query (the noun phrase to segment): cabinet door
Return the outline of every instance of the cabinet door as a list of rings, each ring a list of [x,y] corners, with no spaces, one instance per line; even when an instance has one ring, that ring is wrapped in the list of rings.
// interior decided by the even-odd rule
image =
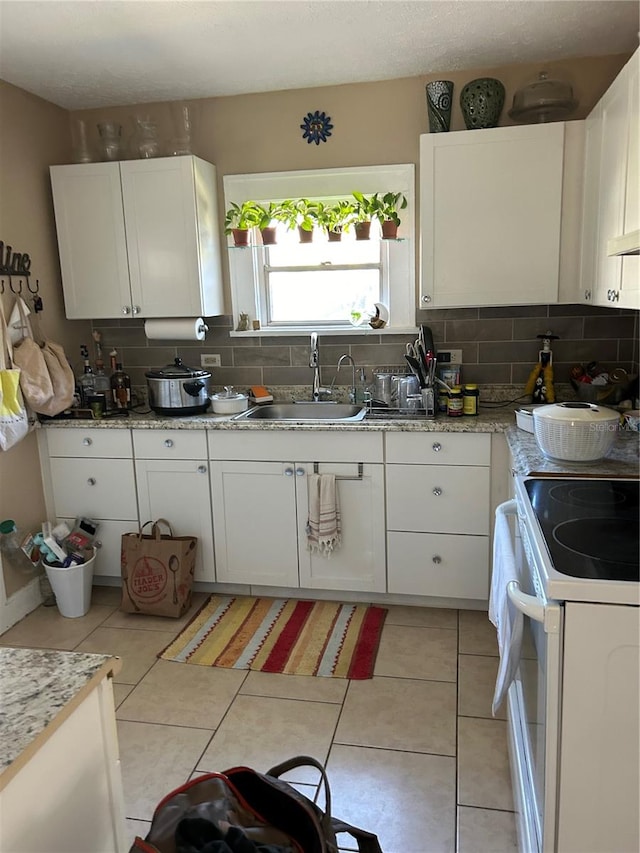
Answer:
[[[444,307],[549,303],[558,301],[558,286],[564,140],[564,122],[549,124],[423,135],[420,139],[421,230],[422,244],[421,307]]]
[[[602,140],[598,200],[598,221],[594,300],[597,304],[617,307],[620,293],[622,261],[621,257],[608,257],[607,252],[607,240],[621,235],[624,230],[624,210],[628,136],[628,90],[626,69],[623,69],[601,100],[602,120]]]
[[[142,523],[164,517],[170,524],[176,536],[194,535],[198,537],[197,555],[194,580],[199,581],[216,581],[214,555],[208,462],[194,460],[135,460],[140,518]]]
[[[640,230],[640,89],[639,85],[640,67],[640,55],[638,51],[628,65],[628,95],[629,111],[628,118],[629,128],[624,227],[624,234]],[[640,256],[624,256],[622,260],[622,279],[619,306],[636,310],[640,309]]]
[[[591,304],[595,297],[598,227],[598,203],[600,180],[600,168],[602,145],[602,132],[603,128],[601,103],[599,103],[585,120],[585,157],[581,248],[580,301]]]
[[[55,166],[50,168],[66,314],[68,319],[117,318],[131,313],[131,299],[119,170],[119,163],[90,164]]]
[[[362,479],[358,479],[356,464],[322,464],[321,473],[334,473],[338,479],[337,488],[341,517],[342,543],[329,557],[317,554],[311,554],[307,547],[306,525],[309,507],[307,474],[313,473],[313,463],[296,463],[296,472],[305,472],[296,476],[300,575],[300,586],[308,589],[352,590],[379,592],[386,592],[385,524],[384,509],[384,481],[382,465],[364,465]]]
[[[125,520],[136,519],[138,515],[133,464],[132,460],[114,459],[81,459],[55,457],[50,459],[50,472],[55,516],[74,518],[81,515],[97,519]]]
[[[122,188],[133,304],[144,317],[199,316],[203,309],[200,296],[198,245],[195,192],[192,157],[186,156],[121,162]]]
[[[295,588],[299,587],[295,475],[293,463],[220,461],[211,463],[211,474],[217,577],[219,582],[277,586]]]

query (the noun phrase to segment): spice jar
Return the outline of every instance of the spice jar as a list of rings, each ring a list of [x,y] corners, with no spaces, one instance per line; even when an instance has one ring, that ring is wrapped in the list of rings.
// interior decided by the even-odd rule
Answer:
[[[458,417],[463,415],[463,400],[462,389],[458,386],[454,386],[449,393],[448,400],[447,413],[449,417]]]
[[[464,386],[463,399],[463,414],[466,416],[477,416],[479,412],[479,390],[477,384],[467,384]]]

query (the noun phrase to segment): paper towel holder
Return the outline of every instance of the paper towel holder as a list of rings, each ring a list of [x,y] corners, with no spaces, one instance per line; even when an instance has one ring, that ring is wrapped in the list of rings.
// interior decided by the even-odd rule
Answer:
[[[209,328],[204,321],[197,327],[197,332],[206,334],[209,330]]]

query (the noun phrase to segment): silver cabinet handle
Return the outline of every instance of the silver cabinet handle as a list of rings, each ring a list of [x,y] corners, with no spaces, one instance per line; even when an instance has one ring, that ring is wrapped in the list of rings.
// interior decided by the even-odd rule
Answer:
[[[434,452],[438,452],[442,449],[442,445],[438,442],[435,442],[432,446],[432,448]]]
[[[431,302],[431,296],[427,294],[422,297],[422,302],[427,304]]]
[[[133,306],[132,307],[132,313],[134,316],[139,314],[141,310],[139,306],[135,305]]]
[[[92,443],[92,439],[87,437],[83,439],[82,444],[85,446],[90,446]]]
[[[128,315],[131,313],[131,309],[130,306],[126,305],[127,306],[122,306],[122,314],[124,315]]]
[[[294,471],[293,468],[287,468],[284,470],[284,474],[287,476],[292,476],[294,475]]]
[[[590,301],[591,299],[591,290],[585,290],[584,293],[584,300],[586,301]]]
[[[197,469],[197,472],[201,474],[205,474],[207,471],[207,467],[204,465],[199,465]]]
[[[434,555],[432,558],[432,562],[437,565],[441,563],[442,561],[440,556],[438,555]]]
[[[166,439],[164,442],[164,446],[168,448],[170,448],[174,446],[174,443],[172,439]]]
[[[96,485],[96,479],[93,477],[89,477],[91,478],[88,478],[87,482],[89,486],[93,486]]]
[[[433,488],[433,495],[437,497],[441,496],[442,494],[442,490],[440,487],[437,487]]]
[[[101,549],[103,546],[103,544],[101,540],[95,540],[94,543],[94,545],[96,549]]]
[[[301,468],[296,468],[295,472],[296,476],[304,476],[306,472],[305,473],[305,469]]]
[[[618,301],[619,297],[619,291],[618,291],[611,289],[607,291],[607,297],[608,301],[613,302]]]

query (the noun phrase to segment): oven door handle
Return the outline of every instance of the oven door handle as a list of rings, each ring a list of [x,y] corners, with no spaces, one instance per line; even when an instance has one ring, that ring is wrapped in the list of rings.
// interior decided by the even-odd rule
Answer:
[[[536,597],[522,592],[517,581],[510,581],[507,585],[507,593],[510,600],[518,610],[533,620],[545,624],[545,606],[541,604]]]

